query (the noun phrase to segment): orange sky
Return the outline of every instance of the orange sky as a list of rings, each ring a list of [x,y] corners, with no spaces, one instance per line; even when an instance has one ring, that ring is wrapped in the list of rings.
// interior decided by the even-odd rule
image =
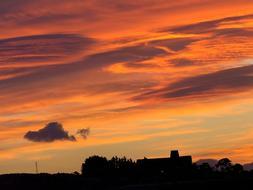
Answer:
[[[71,172],[80,169],[81,162],[88,156],[95,154],[111,157],[115,154],[135,158],[168,156],[170,149],[178,149],[184,154],[192,154],[195,161],[201,158],[216,158],[229,157],[235,162],[248,163],[253,161],[253,128],[253,101],[252,97],[253,83],[253,0],[181,0],[177,1],[159,0],[154,1],[148,0],[123,1],[109,0],[36,0],[11,0],[0,2],[0,142],[0,169],[0,173],[23,172],[34,172],[34,162],[39,161],[40,172]],[[89,128],[91,132],[86,140],[77,135],[77,141],[32,142],[23,138],[27,132],[42,129],[48,122],[59,121],[70,134],[75,134],[78,129]]]

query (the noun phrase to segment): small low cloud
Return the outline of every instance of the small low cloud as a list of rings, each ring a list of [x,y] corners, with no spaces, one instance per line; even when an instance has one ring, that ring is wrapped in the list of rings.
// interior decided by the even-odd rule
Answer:
[[[71,135],[66,131],[64,130],[63,125],[57,122],[50,122],[52,123],[48,123],[44,128],[40,129],[37,131],[28,131],[24,136],[25,139],[35,142],[52,142],[57,140],[61,140],[76,141],[76,140],[75,136]]]
[[[90,133],[90,129],[88,128],[83,128],[85,129],[80,129],[77,131],[77,135],[80,135],[82,138],[87,139],[87,138]]]

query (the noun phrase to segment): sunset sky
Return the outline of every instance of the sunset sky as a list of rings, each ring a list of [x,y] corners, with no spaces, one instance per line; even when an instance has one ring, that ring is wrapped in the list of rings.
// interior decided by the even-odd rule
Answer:
[[[134,159],[146,157],[161,157],[168,156],[171,149],[179,149],[182,155],[192,155],[195,161],[201,158],[210,158],[217,159],[229,156],[233,162],[253,163],[253,0],[90,0],[0,0],[0,169],[0,173],[27,172],[35,172],[34,163],[38,160],[39,172],[67,172],[80,171],[80,165],[85,158],[95,154],[110,157],[114,155],[130,157]],[[67,135],[65,139],[51,140],[28,138],[24,134],[38,133],[53,122],[62,123],[62,132]]]

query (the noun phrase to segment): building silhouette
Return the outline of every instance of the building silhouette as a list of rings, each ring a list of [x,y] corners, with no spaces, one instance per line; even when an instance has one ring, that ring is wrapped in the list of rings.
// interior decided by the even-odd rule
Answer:
[[[164,158],[152,158],[150,159],[146,158],[137,160],[137,165],[140,170],[142,173],[155,175],[153,174],[166,174],[170,175],[177,174],[186,174],[190,172],[192,168],[192,157],[190,156],[180,156],[178,150],[172,150],[170,154],[170,157]]]

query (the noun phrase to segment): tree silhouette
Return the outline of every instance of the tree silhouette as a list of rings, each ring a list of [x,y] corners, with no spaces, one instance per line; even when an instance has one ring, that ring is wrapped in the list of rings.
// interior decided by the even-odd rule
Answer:
[[[243,170],[244,170],[242,165],[237,163],[238,164],[233,165],[232,168],[233,172],[237,174],[239,174],[243,172]]]
[[[230,160],[227,158],[222,158],[224,159],[220,159],[216,165],[217,170],[221,171],[222,172],[227,172],[231,171],[232,168],[232,164],[231,160]]]
[[[108,161],[106,157],[103,157],[95,155],[86,159],[84,163],[82,165],[82,173],[83,175],[94,176],[101,176],[105,175],[105,173],[108,167]]]
[[[129,176],[131,171],[135,168],[135,162],[132,161],[132,159],[128,159],[125,157],[120,158],[116,156],[115,156],[111,158],[112,159],[108,161],[109,166],[109,170],[108,172],[112,175],[118,175],[125,176]]]
[[[200,170],[206,172],[211,172],[212,171],[212,167],[207,163],[202,163],[199,167]]]
[[[115,156],[110,159],[102,156],[94,155],[86,159],[82,165],[82,173],[83,177],[91,177],[92,179],[101,180],[108,183],[118,184],[122,182],[127,184],[128,183],[142,182],[147,180],[155,182],[160,181],[165,181],[169,180],[174,181],[174,180],[199,179],[203,180],[210,179],[226,178],[227,176],[231,178],[244,177],[242,176],[251,175],[253,178],[253,173],[247,172],[243,170],[243,166],[239,164],[232,164],[231,160],[227,158],[223,158],[218,161],[214,168],[207,163],[202,163],[201,165],[193,164],[189,167],[184,168],[183,163],[179,162],[169,162],[172,160],[161,158],[163,159],[153,159],[155,160],[145,158],[139,162],[135,162],[131,159],[125,157],[121,157]],[[78,176],[77,171],[72,175]]]
[[[132,166],[133,166],[134,162],[133,163],[132,159],[127,159],[126,157],[120,158],[116,156],[115,156],[110,160],[109,161],[110,165],[114,168],[122,168],[120,169],[128,168]]]
[[[104,157],[99,156],[95,155],[88,158],[85,161],[82,165],[82,173],[83,175],[92,176],[105,176],[103,175],[110,176],[125,176],[130,174],[133,170],[135,167],[135,162],[134,162],[130,159],[125,158],[127,157],[120,158],[116,156],[113,157],[109,160],[108,160]]]

